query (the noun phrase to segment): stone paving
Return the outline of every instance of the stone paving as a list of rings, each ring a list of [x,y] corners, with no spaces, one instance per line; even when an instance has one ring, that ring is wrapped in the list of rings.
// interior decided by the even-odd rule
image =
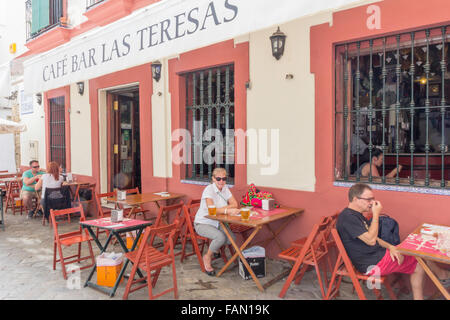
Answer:
[[[43,226],[40,219],[33,219],[27,220],[25,215],[13,215],[9,212],[5,215],[6,225],[6,231],[0,230],[0,294],[0,300],[110,300],[121,300],[124,292],[125,282],[120,285],[115,296],[111,298],[103,293],[91,288],[83,287],[84,281],[88,276],[90,269],[82,270],[79,278],[74,278],[70,281],[64,281],[59,263],[53,271],[53,229],[47,225]],[[264,292],[260,292],[252,280],[244,280],[238,275],[238,266],[226,272],[220,277],[211,277],[201,272],[196,257],[192,256],[182,263],[176,258],[176,268],[180,300],[280,300],[278,295],[284,282],[285,278],[271,286]],[[289,300],[321,300],[320,288],[316,279],[315,272],[311,271],[306,273],[300,285],[292,284],[284,299]],[[288,268],[289,264],[276,260],[266,259],[266,277],[260,280],[264,283]],[[157,283],[155,290],[168,288],[171,284],[171,268],[164,268]],[[347,282],[342,282],[339,299],[357,299],[356,294],[352,292],[352,286]],[[130,294],[129,300],[142,300],[148,298],[146,288]],[[63,231],[74,230],[78,228],[78,222],[74,220],[69,224],[60,224]],[[223,264],[223,259],[216,259],[213,264],[217,271]],[[157,299],[168,300],[174,299],[173,293],[169,293]],[[365,288],[368,299],[375,299],[374,294]],[[94,254],[98,254],[99,250],[93,241]],[[410,299],[411,295],[401,295],[399,299]],[[117,252],[122,252],[118,244],[113,248]],[[105,241],[104,233],[100,238],[101,242]],[[83,252],[87,252],[87,246],[83,246]],[[112,250],[113,246],[109,246],[108,251]]]

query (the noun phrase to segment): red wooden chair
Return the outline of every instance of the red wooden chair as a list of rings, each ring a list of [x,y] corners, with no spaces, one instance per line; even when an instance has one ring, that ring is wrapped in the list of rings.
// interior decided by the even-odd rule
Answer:
[[[131,261],[133,265],[126,287],[123,299],[128,299],[128,294],[135,291],[148,286],[149,299],[154,299],[173,291],[175,299],[178,299],[178,293],[176,276],[176,272],[174,252],[174,240],[178,235],[179,220],[175,220],[172,224],[158,227],[152,226],[146,228],[139,249],[126,253],[125,257]],[[173,287],[154,295],[153,292],[162,268],[172,265]],[[157,236],[166,239],[164,247],[162,251],[160,251],[149,244],[148,240]],[[134,278],[138,268],[145,270],[146,276],[135,280]],[[132,286],[142,282],[147,282],[133,288]]]
[[[23,208],[24,208],[22,199],[20,198],[20,194],[22,187],[22,183],[22,180],[12,181],[8,183],[6,205],[5,211],[6,213],[9,207],[12,211],[12,212],[14,216],[16,212],[20,212],[21,216],[23,213]]]
[[[178,230],[180,233],[180,229],[184,222],[184,217],[182,217],[182,209],[184,204],[182,201],[179,203],[167,206],[160,206],[155,222],[153,225],[154,227],[158,227],[170,224],[169,219],[170,221],[170,213],[175,213],[175,214],[172,220],[175,221],[179,221]],[[150,239],[150,245],[153,246],[156,235],[155,233]],[[158,236],[164,242],[160,245],[165,245],[166,238],[162,238]],[[178,235],[174,242],[174,247],[178,241]],[[179,255],[182,253],[181,251],[174,255]],[[160,246],[155,246],[158,247]]]
[[[368,280],[372,283],[373,287],[372,289],[379,300],[383,299],[381,292],[378,288],[382,283],[386,288],[389,295],[392,300],[397,300],[397,297],[392,289],[390,284],[388,281],[386,276],[369,276],[361,273],[356,270],[347,254],[344,246],[336,229],[332,228],[331,234],[335,242],[338,252],[338,257],[334,268],[325,299],[331,299],[339,295],[339,290],[342,278],[344,276],[350,277],[350,278],[360,300],[367,300],[363,290],[359,281],[362,280],[366,281]]]
[[[292,281],[296,279],[295,283],[299,284],[309,266],[314,266],[317,276],[323,298],[325,298],[326,294],[325,289],[328,284],[327,269],[325,268],[323,272],[324,279],[322,279],[319,266],[323,259],[327,258],[327,263],[331,271],[331,262],[329,256],[329,252],[326,237],[327,230],[332,221],[331,217],[324,217],[326,218],[319,221],[321,222],[314,225],[312,230],[301,247],[297,246],[292,246],[279,254],[279,257],[294,263],[291,271],[279,295],[280,299],[284,297]]]
[[[334,214],[328,217],[326,216],[322,216],[319,221],[318,223],[320,224],[324,223],[329,217],[331,219],[326,235],[327,243],[329,248],[333,246],[334,244],[334,240],[331,236],[331,229],[335,227],[339,213]],[[308,237],[305,237],[298,239],[291,242],[291,246],[303,247],[304,244],[307,238]]]
[[[91,267],[95,264],[94,256],[91,243],[92,238],[88,234],[87,230],[82,230],[80,225],[79,230],[66,233],[58,233],[58,225],[56,221],[56,217],[64,217],[65,215],[69,215],[73,213],[80,213],[80,221],[84,221],[85,217],[82,205],[77,206],[77,207],[67,209],[57,210],[50,209],[50,215],[54,232],[54,249],[53,270],[56,270],[56,263],[60,261],[64,279],[67,279],[66,265],[83,261],[89,259],[93,260],[91,264],[80,268],[82,270]],[[76,244],[78,245],[78,250],[77,254],[66,257],[64,257],[62,247],[68,247]],[[81,256],[81,245],[83,242],[87,242],[90,254],[84,257]],[[56,258],[57,250],[59,255],[59,259]]]
[[[124,208],[120,207],[124,210],[124,216],[130,218],[136,219],[136,218],[138,214],[142,214],[144,216],[144,220],[151,220],[155,218],[153,217],[151,217],[147,219],[146,213],[150,213],[150,210],[148,210],[144,209],[142,205],[141,206],[134,208],[133,213],[132,212],[133,217],[131,217],[131,214],[132,208]],[[132,194],[140,194],[138,187],[135,188],[124,190],[125,191],[127,195]]]
[[[181,237],[182,247],[181,252],[181,256],[180,261],[182,262],[187,257],[194,255],[196,255],[201,268],[202,272],[205,272],[205,268],[202,256],[205,245],[210,243],[210,239],[197,234],[193,226],[193,222],[195,218],[196,213],[201,203],[197,202],[189,206],[183,206],[184,219],[183,220],[186,230],[186,232]],[[225,247],[221,247],[220,256],[214,256],[213,259],[222,258],[225,264],[228,260],[225,253]],[[192,252],[187,252],[186,245],[189,240],[192,247]],[[231,244],[228,247],[232,256],[234,253]]]

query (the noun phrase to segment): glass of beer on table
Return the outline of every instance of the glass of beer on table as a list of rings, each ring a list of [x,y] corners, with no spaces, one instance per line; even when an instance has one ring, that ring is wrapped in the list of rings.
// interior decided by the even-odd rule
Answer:
[[[208,214],[212,216],[215,216],[216,214],[216,206],[214,205],[209,205],[208,208]]]
[[[250,216],[250,207],[242,207],[240,210],[241,215],[241,219],[244,221],[248,221]]]

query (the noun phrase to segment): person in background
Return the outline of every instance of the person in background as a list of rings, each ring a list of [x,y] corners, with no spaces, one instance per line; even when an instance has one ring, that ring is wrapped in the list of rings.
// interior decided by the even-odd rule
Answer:
[[[359,167],[360,176],[366,177],[370,175],[370,169],[373,177],[379,177],[380,175],[378,168],[382,166],[383,162],[383,158],[384,156],[382,150],[377,148],[373,149],[371,154],[372,158],[371,165],[370,164],[370,156],[369,149],[366,149],[364,153],[361,157],[361,163],[362,163]],[[399,164],[398,168],[395,168],[386,175],[387,178],[391,178],[396,176],[398,170],[399,174],[403,166]],[[357,174],[358,170],[354,173]]]
[[[61,167],[55,162],[49,162],[47,166],[47,171],[38,182],[35,188],[42,189],[41,196],[41,204],[44,209],[45,204],[44,200],[45,192],[46,188],[60,188],[64,181],[64,179],[60,172],[61,172]],[[47,215],[46,217],[47,221],[48,219]],[[45,213],[45,208],[44,211]]]
[[[30,166],[30,169],[24,172],[22,176],[23,185],[21,191],[21,198],[23,202],[25,208],[28,212],[27,219],[31,218],[34,212],[32,209],[32,201],[34,197],[39,201],[40,196],[39,192],[40,188],[36,188],[36,185],[40,178],[45,172],[41,171],[39,163],[36,159],[29,162]]]
[[[383,240],[378,237],[379,221],[379,216],[383,208],[380,202],[376,200],[370,186],[361,183],[357,183],[350,188],[348,194],[349,205],[339,214],[336,226],[338,232],[347,253],[352,263],[359,272],[374,276],[382,276],[394,273],[400,273],[409,274],[413,293],[414,300],[423,300],[423,288],[424,270],[413,256],[404,256],[400,254],[396,247]],[[427,263],[440,280],[444,287],[450,287],[450,271],[442,269],[438,265],[431,261],[427,261]],[[371,223],[363,214],[371,211],[373,215]]]
[[[213,254],[218,254],[221,247],[226,244],[230,244],[230,243],[224,231],[218,221],[212,220],[207,218],[208,214],[208,206],[215,205],[216,209],[216,214],[239,214],[238,203],[226,185],[227,171],[223,168],[215,168],[212,173],[212,183],[205,188],[202,195],[200,206],[196,214],[194,221],[194,228],[198,234],[212,240],[210,244],[207,252],[203,257],[204,264],[206,273],[211,276],[215,275],[215,272],[211,264]],[[234,236],[231,230],[227,229],[229,233]]]

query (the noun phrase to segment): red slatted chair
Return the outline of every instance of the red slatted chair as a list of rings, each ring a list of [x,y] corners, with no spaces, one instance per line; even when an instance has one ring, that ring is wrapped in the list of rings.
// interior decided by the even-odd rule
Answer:
[[[157,298],[165,294],[173,291],[175,299],[178,299],[178,293],[176,276],[176,272],[174,252],[174,240],[178,235],[179,221],[175,220],[172,224],[158,227],[152,226],[146,228],[139,249],[126,253],[125,257],[131,261],[133,265],[126,287],[124,294],[123,299],[127,301],[129,293],[136,291],[147,286],[150,300]],[[173,287],[154,295],[153,292],[162,268],[172,265]],[[157,236],[166,239],[164,247],[162,251],[160,251],[149,244],[148,240]],[[138,268],[146,271],[146,277],[141,278],[134,280]],[[132,288],[132,286],[145,281],[137,287]]]
[[[66,265],[83,261],[91,258],[92,263],[86,266],[80,267],[80,270],[92,267],[95,263],[91,242],[92,238],[88,234],[87,230],[82,230],[80,225],[79,230],[66,233],[58,233],[58,225],[56,221],[56,217],[64,217],[65,215],[69,215],[73,213],[80,213],[80,221],[84,221],[85,217],[82,205],[77,206],[77,207],[67,209],[57,210],[50,209],[50,215],[54,232],[54,249],[53,270],[56,270],[56,263],[60,261],[62,268],[63,276],[67,281],[67,276]],[[78,253],[72,256],[64,257],[62,247],[68,247],[74,245],[78,245]],[[84,257],[81,256],[81,243],[87,242],[88,247],[90,254]],[[57,250],[59,254],[59,259],[56,258]]]
[[[328,248],[330,248],[334,247],[334,240],[331,236],[331,229],[336,227],[336,225],[339,212],[335,214],[328,217],[324,216],[321,217],[318,223],[320,224],[324,223],[327,218],[331,219],[329,226],[325,235],[327,242]],[[304,237],[299,239],[298,239],[291,242],[291,246],[295,246],[301,248],[302,248],[307,238],[308,237]]]
[[[95,199],[97,207],[98,218],[110,217],[111,215],[111,208],[103,206],[102,203],[102,199],[113,197],[116,195],[115,192],[109,192],[107,193],[96,193],[95,195]],[[104,233],[109,234],[107,230],[101,230],[97,227],[96,235],[98,239],[98,237],[100,233]]]
[[[7,212],[8,208],[10,208],[14,216],[16,212],[20,212],[21,216],[23,213],[23,208],[24,208],[22,200],[20,197],[20,193],[22,188],[22,181],[20,180],[16,180],[18,181],[13,181],[9,182],[8,186],[6,204],[5,212]]]
[[[205,269],[202,256],[205,245],[210,243],[210,239],[197,234],[193,226],[193,222],[196,214],[201,203],[197,202],[189,206],[183,206],[184,219],[183,219],[186,230],[185,234],[181,238],[182,245],[180,262],[183,262],[185,258],[191,256],[195,254],[196,255],[201,268],[202,272],[205,272]],[[225,264],[228,260],[225,253],[225,247],[223,246],[220,250],[220,256],[214,256],[213,259],[222,258]],[[192,248],[192,252],[187,253],[186,245],[190,240]],[[232,256],[234,253],[231,244],[228,247]]]
[[[292,281],[296,279],[295,283],[299,284],[309,266],[314,266],[317,276],[323,298],[325,298],[326,294],[325,290],[328,283],[327,271],[325,267],[324,272],[323,270],[324,278],[323,280],[319,269],[319,265],[325,257],[330,270],[331,270],[331,262],[329,258],[329,252],[326,238],[326,234],[332,221],[333,220],[329,217],[320,220],[320,223],[314,225],[312,230],[306,239],[302,247],[296,246],[292,246],[279,254],[279,257],[288,261],[294,263],[291,271],[279,295],[280,299],[284,297]]]
[[[179,235],[181,226],[184,224],[184,217],[182,217],[182,209],[184,204],[182,201],[179,203],[167,206],[160,206],[155,222],[153,225],[154,227],[158,227],[170,224],[169,220],[170,218],[170,213],[174,212],[175,214],[172,220],[175,221],[179,221],[179,226],[178,224],[179,231],[178,235]],[[157,235],[155,233],[150,239],[149,245],[154,246],[154,240]],[[165,245],[166,238],[162,238],[158,236],[164,242],[160,245]],[[178,242],[178,236],[175,240],[174,245]],[[179,255],[183,253],[180,251],[174,255]],[[158,245],[154,247],[160,247]]]
[[[153,217],[151,217],[147,219],[146,213],[150,213],[150,210],[148,210],[144,209],[142,205],[134,209],[133,213],[133,217],[129,216],[132,209],[133,208],[124,208],[120,207],[124,210],[124,216],[130,218],[136,219],[136,218],[138,214],[142,214],[144,216],[144,220],[151,220],[155,218]],[[125,190],[127,195],[136,194],[140,194],[138,187],[134,188]]]
[[[378,300],[383,299],[380,290],[375,287],[377,287],[374,282],[378,282],[379,285],[384,284],[387,290],[389,295],[392,300],[397,300],[397,297],[392,289],[390,284],[388,281],[386,276],[377,276],[371,277],[361,273],[356,270],[347,254],[344,246],[336,229],[332,228],[331,234],[335,242],[338,252],[338,257],[334,268],[325,299],[331,299],[339,295],[339,289],[343,275],[344,276],[350,277],[354,287],[360,300],[367,300],[363,290],[359,281],[362,280],[366,281],[368,280],[372,283],[374,292]]]

